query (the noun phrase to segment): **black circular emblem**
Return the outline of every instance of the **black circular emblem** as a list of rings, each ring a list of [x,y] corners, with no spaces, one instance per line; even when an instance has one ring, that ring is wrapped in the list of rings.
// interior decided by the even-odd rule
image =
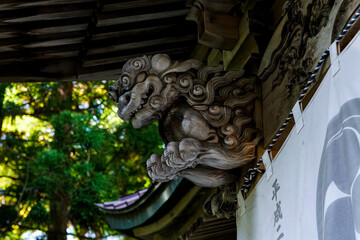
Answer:
[[[317,218],[318,240],[351,240],[360,239],[360,97],[347,102],[341,107],[339,112],[330,122],[328,126],[320,164],[317,187]]]

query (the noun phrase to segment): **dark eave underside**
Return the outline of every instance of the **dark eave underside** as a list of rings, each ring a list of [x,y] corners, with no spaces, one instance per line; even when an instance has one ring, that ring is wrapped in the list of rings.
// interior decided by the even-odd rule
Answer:
[[[3,0],[0,7],[0,82],[21,81],[60,81],[65,80],[96,81],[106,79],[116,79],[122,66],[128,59],[145,54],[168,53],[174,60],[188,58],[196,43],[196,26],[191,22],[186,21],[185,17],[189,10],[185,6],[185,0],[146,0],[124,1],[119,2],[114,0],[55,0],[35,1]]]

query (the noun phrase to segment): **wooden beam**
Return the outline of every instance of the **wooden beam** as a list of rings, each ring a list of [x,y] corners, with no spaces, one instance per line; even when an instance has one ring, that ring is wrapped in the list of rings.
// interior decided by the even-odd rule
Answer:
[[[99,72],[79,74],[78,77],[74,74],[67,76],[58,76],[49,74],[37,73],[22,73],[22,75],[13,76],[8,76],[5,74],[0,75],[0,82],[4,83],[13,82],[40,82],[63,81],[93,81],[112,80],[116,80],[121,73],[120,69],[109,69],[111,70],[97,71]]]
[[[73,81],[77,74],[79,80],[101,80],[105,77],[115,77],[124,62],[133,57],[145,54],[153,54],[164,52],[176,58],[186,58],[196,40],[196,33],[188,34],[195,29],[184,20],[188,10],[179,7],[183,2],[185,7],[185,0],[128,0],[119,2],[111,1],[103,6],[107,13],[98,15],[98,24],[92,33],[87,34],[87,29],[94,10],[99,7],[96,0],[36,0],[32,1],[4,0],[0,5],[0,66],[3,71],[0,81]],[[84,65],[79,57],[79,52],[85,38],[87,48]],[[23,69],[19,73],[17,69]],[[63,65],[68,67],[58,67]]]
[[[70,76],[59,77],[51,76],[42,76],[38,74],[35,74],[27,76],[5,76],[1,75],[0,78],[0,82],[2,83],[17,82],[42,82],[63,81],[93,81],[112,80],[116,80],[120,74],[120,70],[118,69],[114,69],[110,70],[93,73],[89,73],[83,74],[76,76],[75,74]]]
[[[0,21],[0,25],[14,24],[25,23],[40,21],[46,21],[61,20],[75,18],[84,17],[88,17],[91,15],[92,9],[88,9],[84,10],[81,10],[65,12],[61,12],[45,14],[40,14],[31,16],[14,18],[10,19],[1,19]]]
[[[21,34],[20,32],[16,32],[11,31],[7,32],[0,32],[0,39],[15,38],[20,36]]]
[[[68,45],[70,41],[78,41],[75,39],[84,39],[84,31],[71,32],[63,33],[59,34],[59,33],[46,34],[42,35],[30,35],[23,32],[18,31],[16,32],[8,33],[5,35],[0,34],[0,46],[4,46],[17,44],[27,48],[28,46],[33,47],[32,45],[46,45],[53,46]],[[64,44],[59,43],[55,43],[54,41],[64,41]]]
[[[14,11],[22,9],[30,8],[35,7],[42,7],[40,6],[48,7],[52,6],[71,5],[81,3],[96,3],[96,0],[52,0],[36,1],[24,2],[20,2],[16,0],[10,1],[8,0],[7,3],[0,4],[0,12],[7,11]]]
[[[259,53],[259,49],[257,43],[255,39],[252,35],[248,35],[246,39],[240,44],[236,44],[236,45],[232,51],[223,51],[223,56],[224,66],[225,70],[232,70],[239,71],[239,70],[244,68],[244,66],[248,63],[252,56],[253,55]]]
[[[155,46],[165,44],[172,43],[176,43],[195,39],[197,38],[193,34],[189,34],[187,35],[176,37],[169,37],[157,39],[141,41],[137,42],[124,43],[124,44],[108,46],[100,48],[93,49],[89,49],[87,55],[101,54],[111,52],[121,51],[124,50],[135,49],[145,47]]]
[[[185,9],[180,9],[182,10],[177,10],[164,12],[154,13],[135,15],[116,18],[100,19],[98,21],[97,27],[101,27],[113,25],[124,24],[131,23],[135,22],[148,21],[156,19],[162,19],[180,16],[184,16],[185,17],[189,10]]]
[[[197,229],[196,234],[201,235],[205,234],[206,233],[211,233],[218,232],[221,230],[226,230],[230,229],[235,232],[236,232],[236,225],[235,221],[229,222],[231,223],[227,222],[217,221],[216,224],[209,226],[207,224],[203,224]]]
[[[56,47],[68,45],[77,44],[82,43],[83,39],[83,37],[77,37],[77,38],[59,39],[49,41],[37,42],[32,43],[24,45],[22,46],[25,48],[35,48],[52,47]]]
[[[117,28],[116,30],[118,31],[99,33],[100,34],[95,33],[92,38],[92,41],[104,40],[108,40],[112,38],[127,38],[133,36],[143,35],[148,34],[153,34],[157,32],[167,32],[170,30],[174,29],[176,30],[180,28],[185,24],[182,23],[176,23],[172,24],[168,24],[161,26],[154,26],[139,28],[131,29],[120,31],[119,32]]]
[[[210,239],[215,240],[232,239],[236,239],[236,225],[235,228],[231,229],[224,230],[218,229],[218,231],[214,232],[207,233],[203,233],[201,236],[197,235],[193,237],[189,238],[189,240],[206,240]]]
[[[12,44],[14,45],[0,46],[0,53],[7,52],[17,51],[20,47],[22,45],[16,44]]]
[[[48,27],[44,28],[40,28],[32,29],[26,32],[26,34],[31,35],[37,36],[40,35],[52,34],[56,33],[59,34],[63,33],[80,31],[84,31],[87,29],[88,23],[82,23],[84,24],[79,24],[60,26]],[[1,37],[1,32],[0,35]]]
[[[86,74],[91,74],[93,73],[107,71],[112,70],[116,70],[117,72],[121,72],[121,69],[128,59],[125,59],[127,60],[117,62],[100,65],[88,67],[79,67],[77,71],[78,76],[79,75]],[[177,60],[180,59],[187,59],[189,54],[190,54],[190,51],[186,52],[180,52],[176,53],[176,52],[169,53],[170,57]],[[146,52],[140,51],[142,52],[135,56],[141,56],[143,55],[148,53]],[[158,51],[155,53],[164,53],[164,51]]]
[[[60,52],[43,53],[39,53],[36,55],[32,57],[27,57],[20,59],[23,61],[32,61],[36,60],[53,59],[59,59],[64,58],[77,57],[79,53],[79,51],[58,51]]]
[[[125,55],[117,57],[105,58],[101,58],[94,60],[86,60],[85,58],[84,64],[81,66],[86,68],[88,67],[92,67],[101,65],[112,64],[116,63],[125,62],[128,60],[139,56],[139,54],[132,54],[130,55]],[[161,50],[161,52],[169,55],[174,54],[182,53],[186,51],[191,52],[189,51],[193,48],[191,47],[181,47],[177,48],[172,48],[165,50]],[[159,51],[150,51],[145,53],[148,55],[153,55],[159,53]]]
[[[1,58],[0,56],[0,65],[11,64],[15,64],[21,62],[27,62],[32,61],[34,62],[38,60],[53,59],[62,59],[66,58],[77,57],[79,53],[79,51],[67,51],[69,52],[63,51],[59,51],[61,52],[47,53],[38,53],[31,56],[26,57],[26,56],[19,57],[5,58]]]
[[[190,58],[199,60],[205,63],[208,57],[208,56],[212,50],[208,47],[199,43],[198,42],[195,48],[190,57]]]
[[[0,82],[3,83],[20,82],[47,82],[56,81],[52,78],[40,76],[0,76]],[[59,79],[55,79],[58,81],[59,81]],[[75,76],[74,79],[75,80],[76,80]]]
[[[184,2],[184,7],[185,5],[185,1],[183,0],[150,0],[152,1],[146,0],[138,0],[134,1],[130,1],[117,3],[107,4],[104,5],[102,10],[103,12],[121,10],[126,9],[137,8],[141,8],[149,6],[164,4],[179,2]]]
[[[107,38],[102,36],[101,39],[97,38],[97,34],[93,37],[88,45],[88,49],[92,49],[101,48],[105,46],[118,45],[134,42],[138,42],[140,40],[144,41],[145,40],[149,41],[155,39],[159,39],[169,37],[177,38],[181,38],[182,36],[187,35],[192,33],[194,35],[194,39],[196,38],[195,29],[191,28],[192,25],[183,24],[179,24],[176,28],[167,26],[168,27],[158,26],[150,27],[151,31],[147,27],[139,29],[134,27],[133,29],[126,30],[122,31],[117,28],[112,29],[111,34],[112,38],[110,35],[106,34]]]
[[[81,74],[76,78],[74,77],[76,81],[93,81],[112,80],[117,80],[121,73],[120,69],[110,69],[112,70],[101,71],[90,73]]]

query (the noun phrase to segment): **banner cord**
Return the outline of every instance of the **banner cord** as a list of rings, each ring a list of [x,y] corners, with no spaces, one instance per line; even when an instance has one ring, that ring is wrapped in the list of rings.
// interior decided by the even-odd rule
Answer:
[[[244,183],[241,188],[241,192],[245,195],[249,190],[251,186],[252,182],[254,182],[258,173],[264,173],[267,171],[259,168],[263,161],[262,157],[260,159],[254,168],[250,168],[247,172],[246,176],[244,178]],[[311,85],[314,81],[316,75],[319,71],[323,63],[329,54],[329,48],[327,48],[322,55],[306,84],[298,99],[299,102],[301,103],[305,96],[306,96],[307,92]],[[269,146],[265,151],[270,152],[272,148],[275,144],[289,122],[293,116],[292,110],[280,128],[271,142]],[[351,19],[336,39],[334,42],[339,43],[356,21],[360,15],[360,8]]]

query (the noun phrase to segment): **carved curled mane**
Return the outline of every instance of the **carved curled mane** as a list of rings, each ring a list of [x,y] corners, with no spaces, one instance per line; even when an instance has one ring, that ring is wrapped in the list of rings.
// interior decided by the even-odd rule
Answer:
[[[121,76],[113,88],[114,99],[116,99],[151,74],[157,75],[163,83],[163,88],[159,95],[152,96],[149,100],[151,107],[156,111],[160,112],[168,108],[180,97],[184,98],[190,107],[198,111],[211,126],[215,128],[219,139],[214,141],[221,144],[225,150],[235,153],[245,161],[253,159],[255,155],[255,146],[259,139],[257,136],[257,130],[253,127],[252,116],[254,105],[255,94],[252,80],[243,77],[244,71],[224,71],[221,65],[214,67],[203,66],[202,62],[192,59],[181,62],[172,62],[167,55],[155,56],[138,57],[128,61],[123,67]]]
[[[162,182],[171,180],[181,176],[201,186],[211,187],[223,185],[235,181],[236,177],[231,170],[240,167],[254,159],[255,155],[255,147],[259,139],[257,130],[254,126],[253,117],[254,100],[256,96],[252,80],[243,76],[244,71],[224,71],[222,66],[210,67],[204,66],[200,61],[192,59],[182,62],[171,62],[170,57],[164,54],[158,54],[151,57],[145,56],[128,61],[123,68],[122,74],[114,86],[110,87],[109,95],[117,102],[118,110],[118,115],[124,119],[131,119],[133,126],[137,128],[146,125],[154,120],[160,120],[162,138],[166,143],[166,147],[162,155],[152,154],[147,163],[148,173],[152,179]],[[233,205],[229,205],[231,210]]]
[[[241,154],[241,157],[250,161],[255,157],[255,146],[259,139],[257,136],[258,131],[253,127],[252,114],[254,105],[253,103],[256,96],[254,91],[253,82],[247,78],[242,78],[244,71],[224,71],[222,66],[210,67],[204,66],[199,69],[200,63],[196,60],[188,60],[181,64],[177,63],[168,69],[162,74],[163,80],[167,85],[163,93],[168,89],[176,89],[178,95],[185,98],[188,104],[194,109],[200,112],[210,125],[214,127],[220,137],[220,144],[226,149],[232,152],[237,152]]]
[[[139,57],[128,60],[125,64],[122,69],[122,73],[119,78],[116,82],[114,87],[113,87],[117,92],[118,96],[120,96],[125,92],[132,88],[136,83],[136,78],[140,73],[149,71],[151,68],[151,56],[141,56],[143,57]]]

